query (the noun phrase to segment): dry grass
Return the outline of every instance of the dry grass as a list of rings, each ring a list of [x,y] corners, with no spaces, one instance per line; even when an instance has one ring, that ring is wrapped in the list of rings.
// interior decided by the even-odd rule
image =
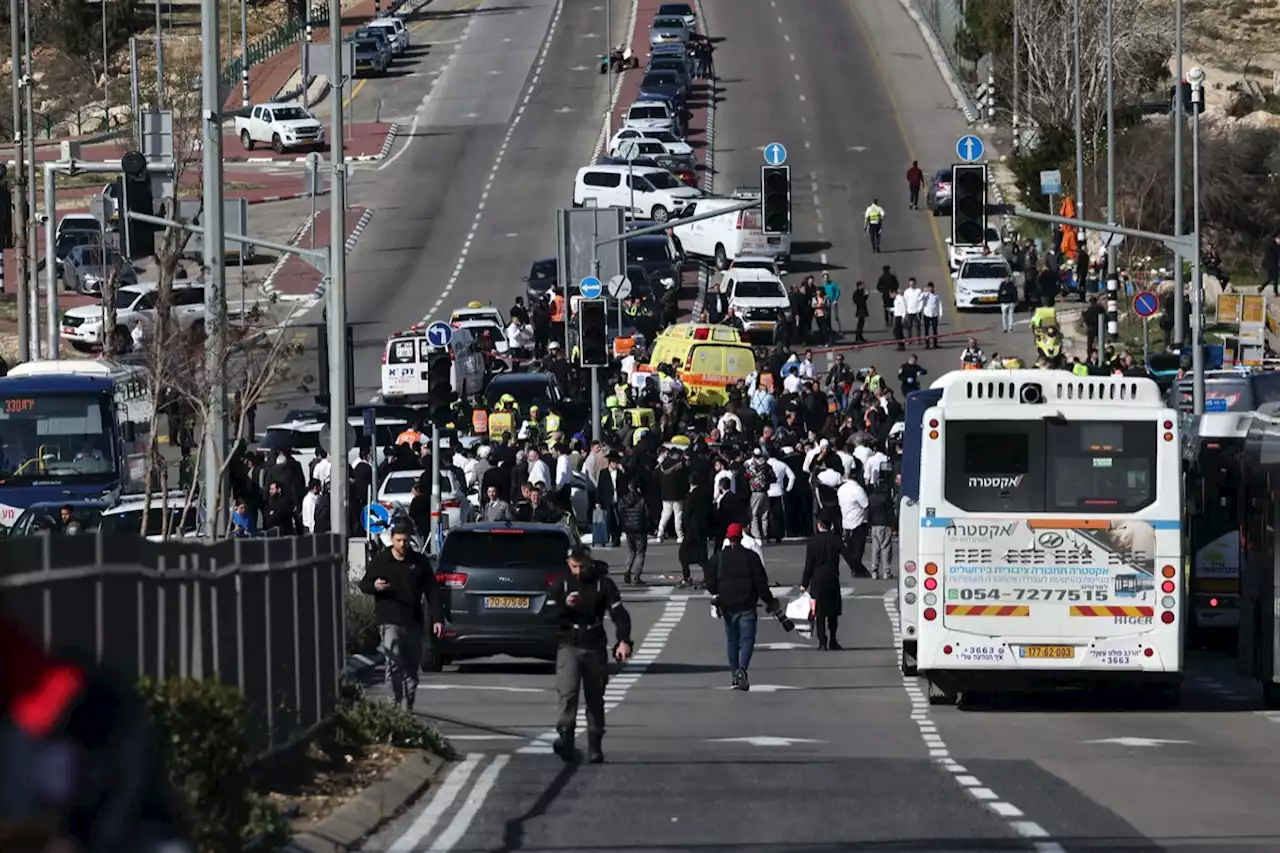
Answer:
[[[264,782],[271,803],[283,813],[293,816],[293,829],[298,831],[327,816],[411,755],[420,754],[419,750],[380,745],[371,746],[355,752],[328,744],[312,743],[303,758]]]

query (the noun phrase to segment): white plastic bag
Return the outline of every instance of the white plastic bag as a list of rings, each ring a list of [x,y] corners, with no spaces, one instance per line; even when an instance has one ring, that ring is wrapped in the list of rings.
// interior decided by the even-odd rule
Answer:
[[[788,603],[786,610],[786,616],[794,621],[808,621],[810,618],[813,600],[808,592],[804,592],[800,596]]]

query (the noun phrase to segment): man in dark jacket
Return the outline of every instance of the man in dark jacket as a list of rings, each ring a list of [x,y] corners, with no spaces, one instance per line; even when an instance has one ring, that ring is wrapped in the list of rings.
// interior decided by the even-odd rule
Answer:
[[[625,537],[628,550],[628,560],[623,583],[629,584],[644,585],[642,577],[647,550],[650,514],[641,483],[638,479],[632,479],[627,484],[627,492],[619,504],[619,520]]]
[[[764,602],[769,613],[778,610],[778,604],[770,590],[762,560],[757,554],[742,545],[743,529],[742,524],[734,523],[727,528],[729,543],[706,568],[705,583],[724,621],[729,666],[733,672],[732,687],[738,690],[749,690],[748,670],[754,648],[757,624],[757,601]]]
[[[612,547],[620,547],[622,530],[618,513],[621,499],[626,495],[627,481],[626,474],[622,467],[622,460],[619,454],[613,452],[609,454],[607,467],[599,472],[595,494],[597,504],[606,515]]]
[[[838,521],[834,510],[822,512],[816,522],[818,531],[808,539],[801,587],[813,598],[815,631],[819,643],[818,650],[838,650],[842,648],[837,640],[838,621],[842,611],[842,593],[840,585],[839,564],[843,548],[840,536],[835,531]]]
[[[439,637],[443,629],[442,609],[433,572],[426,558],[409,547],[412,530],[409,524],[397,524],[392,531],[390,548],[378,552],[370,562],[359,584],[361,591],[375,598],[375,619],[380,627],[382,648],[387,660],[395,703],[413,710],[418,684],[418,673],[424,649],[424,622],[429,615],[433,637]],[[425,615],[423,604],[425,598],[427,605]]]
[[[711,519],[711,505],[710,488],[702,482],[700,478],[693,478],[683,503],[684,517],[684,537],[678,547],[678,556],[681,565],[682,579],[677,585],[681,588],[689,587],[692,583],[690,565],[704,566],[706,562],[706,541],[710,533]]]
[[[298,510],[285,489],[278,481],[271,481],[269,488],[264,515],[263,530],[275,530],[280,536],[292,536],[295,532],[295,516]]]
[[[1099,320],[1105,316],[1105,312],[1099,304],[1097,295],[1091,295],[1088,300],[1088,305],[1082,313],[1081,320],[1085,328],[1086,340],[1086,352],[1093,352],[1097,346]]]
[[[1276,235],[1265,247],[1261,266],[1263,271],[1266,275],[1266,279],[1263,284],[1261,290],[1265,291],[1266,286],[1271,286],[1275,294],[1280,295],[1280,235]]]
[[[632,652],[631,619],[622,602],[619,590],[611,579],[597,571],[590,549],[579,544],[570,553],[567,560],[570,576],[557,584],[552,593],[559,620],[559,642],[556,661],[556,681],[559,700],[558,738],[553,745],[554,752],[567,762],[575,760],[574,736],[580,690],[585,696],[588,733],[588,759],[590,763],[603,763],[602,745],[605,717],[604,694],[608,673],[607,636],[603,618],[607,612],[614,624],[617,641],[613,653],[616,660],[626,663]]]
[[[882,299],[886,326],[893,327],[893,306],[894,296],[900,289],[897,277],[893,274],[889,265],[884,265],[882,273],[876,283],[876,288]]]
[[[906,174],[909,190],[909,205],[910,209],[918,209],[918,205],[920,189],[924,178],[922,171],[919,167],[918,161],[914,161]]]

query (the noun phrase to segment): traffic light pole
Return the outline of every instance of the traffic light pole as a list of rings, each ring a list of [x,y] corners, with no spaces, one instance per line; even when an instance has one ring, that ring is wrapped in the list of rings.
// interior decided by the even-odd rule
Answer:
[[[591,428],[592,442],[600,442],[602,435],[598,367],[592,366],[590,370]],[[598,216],[593,216],[592,275],[598,279],[600,274],[599,250],[600,246],[598,227]],[[585,342],[579,334],[579,349],[580,361],[586,352]],[[581,315],[578,320],[581,324]]]

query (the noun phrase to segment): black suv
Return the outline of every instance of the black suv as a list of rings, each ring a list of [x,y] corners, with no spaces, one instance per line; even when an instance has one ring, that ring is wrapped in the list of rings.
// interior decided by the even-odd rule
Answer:
[[[567,554],[579,541],[577,531],[558,524],[511,523],[468,524],[448,532],[434,572],[445,612],[445,627],[441,637],[424,641],[422,670],[435,673],[454,661],[498,655],[555,660],[558,622],[550,593],[555,584],[568,575]]]

